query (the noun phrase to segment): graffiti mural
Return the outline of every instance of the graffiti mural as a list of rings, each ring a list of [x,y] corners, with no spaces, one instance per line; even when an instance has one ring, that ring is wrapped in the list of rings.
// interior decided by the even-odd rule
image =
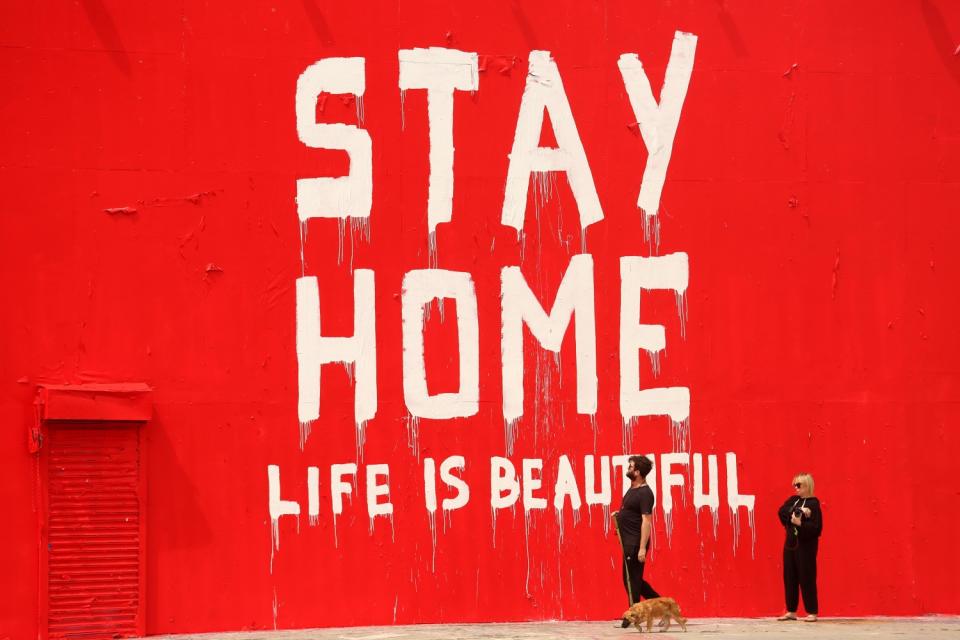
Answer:
[[[957,64],[960,12],[943,1],[897,7],[881,20],[866,2],[747,7],[733,2],[358,5],[306,1],[142,5],[114,2],[4,8],[0,55],[8,83],[0,164],[5,194],[0,271],[9,305],[0,317],[0,416],[5,425],[3,565],[19,578],[0,587],[0,636],[35,637],[42,619],[43,449],[35,406],[38,385],[148,384],[153,412],[143,426],[147,633],[480,621],[618,618],[625,608],[618,541],[610,519],[627,488],[627,457],[648,455],[656,503],[647,577],[691,617],[779,614],[783,529],[775,515],[798,472],[813,473],[824,516],[819,585],[823,615],[959,613],[943,510],[958,506],[951,475],[958,450],[957,302],[948,294],[960,273],[953,242],[960,171]]]

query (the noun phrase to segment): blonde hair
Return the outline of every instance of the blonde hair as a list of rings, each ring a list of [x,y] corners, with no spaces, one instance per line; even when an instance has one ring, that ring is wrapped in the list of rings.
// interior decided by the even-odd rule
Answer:
[[[809,492],[810,496],[814,496],[814,479],[812,475],[808,473],[804,472],[797,474],[793,479],[793,483],[801,482],[805,484],[809,488]]]

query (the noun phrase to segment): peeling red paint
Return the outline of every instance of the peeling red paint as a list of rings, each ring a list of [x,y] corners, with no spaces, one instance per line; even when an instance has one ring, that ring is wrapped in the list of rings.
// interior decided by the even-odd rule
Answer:
[[[494,71],[501,75],[510,76],[513,69],[522,61],[518,56],[480,54],[478,57],[478,68],[479,72],[483,73],[489,70]]]

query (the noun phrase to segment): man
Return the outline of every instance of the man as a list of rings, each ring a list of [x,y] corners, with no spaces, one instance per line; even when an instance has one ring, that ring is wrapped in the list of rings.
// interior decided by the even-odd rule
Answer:
[[[646,477],[652,468],[652,463],[646,456],[630,456],[625,476],[631,481],[631,487],[623,497],[620,511],[613,514],[623,551],[623,578],[630,605],[635,604],[642,597],[647,599],[660,597],[658,593],[643,578],[645,563],[651,540],[652,526],[652,516],[655,500],[653,493],[646,481]],[[621,624],[624,629],[630,626],[629,620],[624,619]]]

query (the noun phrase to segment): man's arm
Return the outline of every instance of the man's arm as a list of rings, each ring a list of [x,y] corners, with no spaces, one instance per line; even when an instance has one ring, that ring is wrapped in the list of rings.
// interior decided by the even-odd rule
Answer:
[[[639,562],[645,562],[647,543],[650,537],[652,528],[652,514],[642,514],[642,520],[638,558]]]

